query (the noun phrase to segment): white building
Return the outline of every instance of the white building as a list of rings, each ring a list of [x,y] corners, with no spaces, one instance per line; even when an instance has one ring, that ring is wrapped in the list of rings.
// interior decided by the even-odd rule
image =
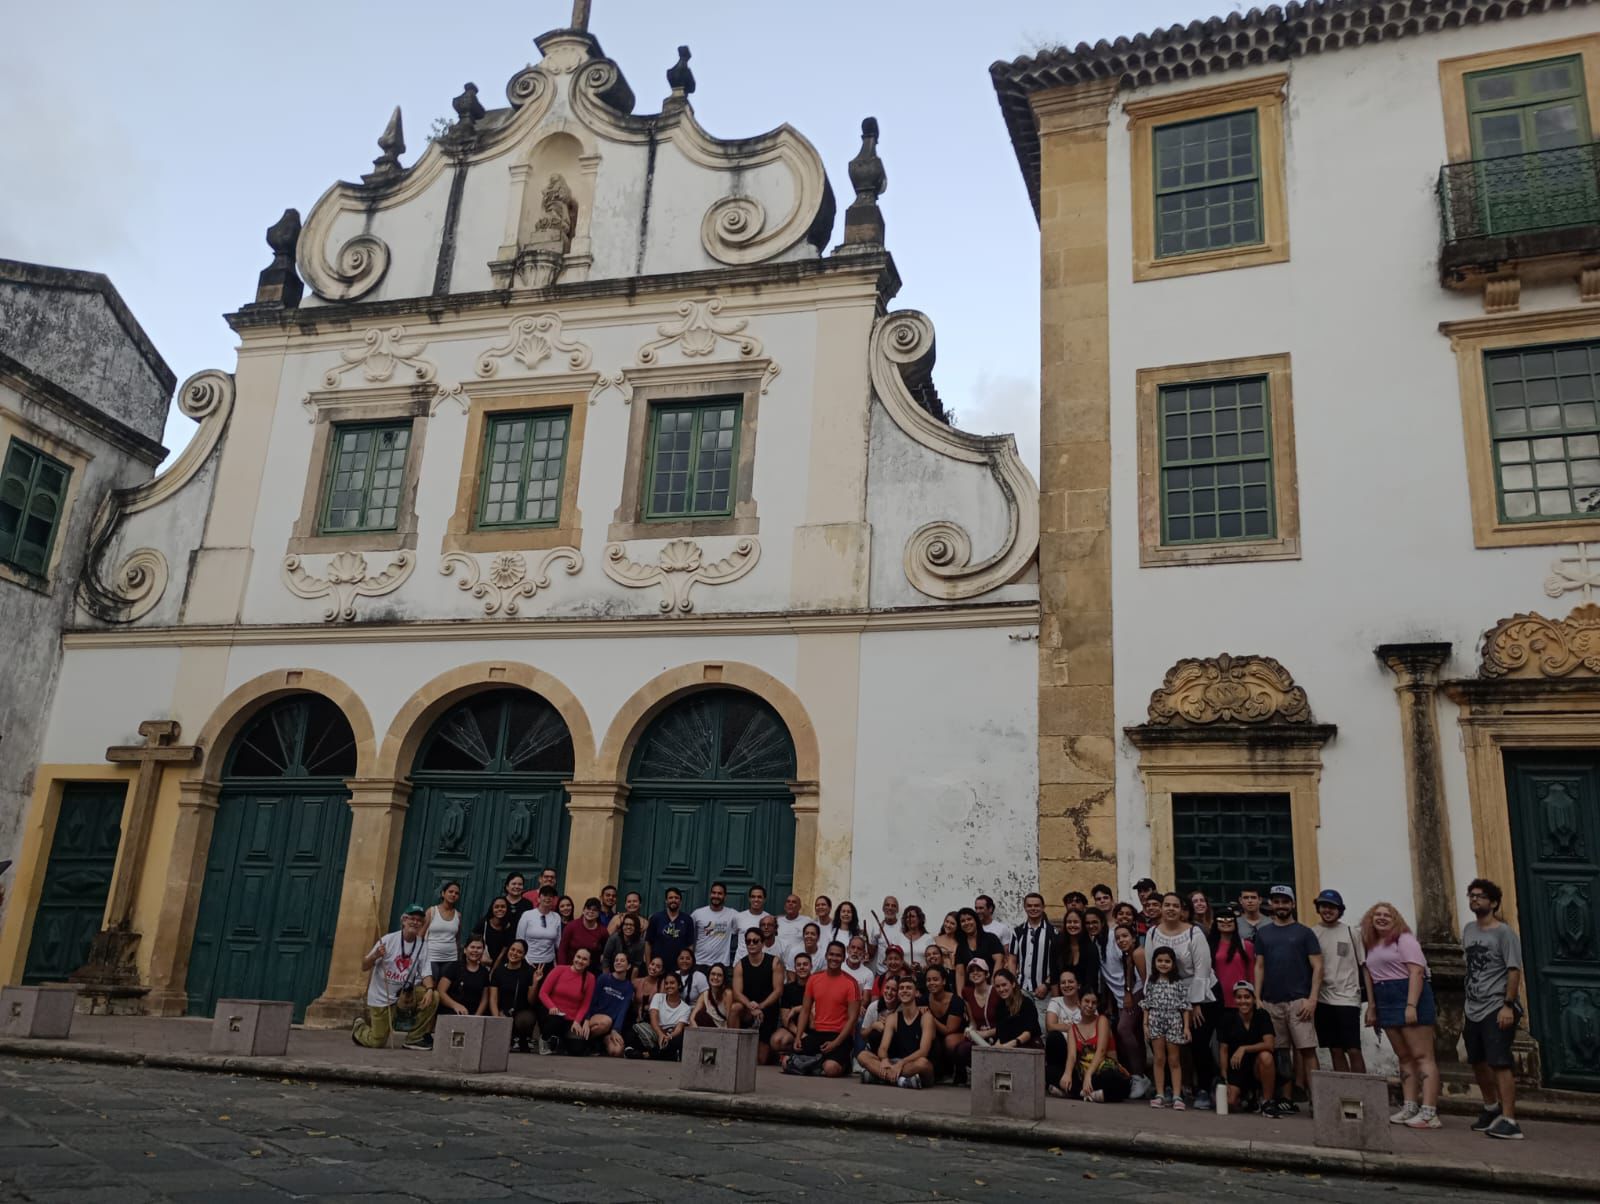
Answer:
[[[834,194],[816,149],[793,128],[726,142],[698,126],[685,53],[658,114],[636,115],[630,86],[585,28],[538,38],[541,59],[508,82],[506,107],[487,109],[471,84],[453,103],[458,120],[407,167],[398,113],[371,172],[275,225],[257,302],[228,317],[240,340],[237,369],[192,376],[179,399],[201,428],[158,504],[120,518],[99,578],[129,603],[112,623],[85,613],[68,637],[0,950],[8,982],[25,960],[63,796],[81,781],[116,782],[131,795],[117,873],[135,946],[136,1007],[206,1013],[219,995],[287,997],[327,1022],[349,1015],[364,986],[359,956],[401,905],[458,878],[473,919],[508,874],[555,866],[578,903],[609,881],[643,891],[651,911],[671,884],[698,903],[715,878],[740,902],[748,886],[871,901],[892,889],[936,912],[1001,884],[1019,895],[1033,880],[1037,491],[1011,440],[953,431],[932,385],[933,327],[920,313],[888,311],[899,280],[883,241],[875,122],[849,172],[858,194],[833,250]],[[149,718],[182,725],[155,760],[106,762]]]
[[[1376,900],[1393,900],[1419,930],[1446,996],[1461,973],[1457,943],[1467,881],[1480,874],[1500,882],[1529,959],[1528,997],[1546,1083],[1600,1088],[1600,609],[1595,609],[1600,512],[1600,11],[1584,3],[1427,0],[1378,4],[1327,0],[1272,8],[993,66],[996,89],[1040,220],[1042,253],[1041,858],[1056,887],[1144,876],[1229,897],[1242,885],[1297,884],[1304,916],[1319,887],[1340,889],[1355,921]],[[1444,1018],[1440,1044],[1453,1050],[1458,1015]]]

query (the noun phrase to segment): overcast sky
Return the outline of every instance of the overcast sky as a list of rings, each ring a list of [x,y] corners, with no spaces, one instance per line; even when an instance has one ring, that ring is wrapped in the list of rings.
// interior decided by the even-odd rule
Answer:
[[[477,82],[489,107],[503,103],[505,81],[538,55],[531,39],[568,22],[571,0],[479,0],[471,5],[405,0],[280,0],[272,5],[166,0],[156,4],[54,0],[6,9],[10,54],[0,80],[0,256],[106,272],[179,377],[207,367],[233,368],[235,342],[221,315],[252,299],[256,275],[270,258],[262,234],[287,206],[306,213],[331,182],[370,171],[377,137],[395,103],[403,107],[410,165],[465,80]],[[1238,7],[1229,0],[815,0],[802,4],[752,0],[593,0],[592,31],[631,82],[641,114],[658,110],[678,43],[692,47],[697,118],[715,137],[747,137],[789,121],[819,148],[839,201],[835,244],[851,193],[845,165],[858,148],[860,118],[876,115],[890,184],[883,201],[890,246],[905,283],[895,305],[924,309],[937,326],[939,391],[966,430],[1016,432],[1029,465],[1037,466],[1037,230],[986,71],[991,62],[1050,46],[1138,32]],[[181,447],[193,426],[174,410],[167,444]]]

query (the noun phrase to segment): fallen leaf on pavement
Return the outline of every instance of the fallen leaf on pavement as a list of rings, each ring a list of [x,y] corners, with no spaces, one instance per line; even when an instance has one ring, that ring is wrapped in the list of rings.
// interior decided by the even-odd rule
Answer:
[[[1089,1180],[1094,1180],[1098,1178],[1098,1175],[1093,1172],[1085,1171],[1082,1175],[1083,1178]]]
[[[248,1156],[254,1158],[261,1158],[263,1151],[259,1149],[253,1149],[248,1151]]]
[[[230,1121],[232,1116],[224,1114],[225,1115],[219,1115],[217,1119],[220,1121]]]

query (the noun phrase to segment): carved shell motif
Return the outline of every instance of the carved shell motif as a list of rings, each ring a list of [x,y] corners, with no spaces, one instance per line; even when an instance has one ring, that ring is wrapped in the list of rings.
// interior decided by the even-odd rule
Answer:
[[[1312,717],[1306,693],[1279,662],[1269,657],[1220,655],[1213,658],[1179,660],[1166,674],[1161,687],[1152,694],[1148,708],[1148,722],[1153,725],[1206,725],[1217,723],[1274,724],[1310,724]]]
[[[1600,605],[1587,603],[1577,607],[1563,620],[1551,620],[1535,613],[1517,614],[1500,622],[1485,635],[1480,674],[1485,677],[1547,678],[1600,676]]]

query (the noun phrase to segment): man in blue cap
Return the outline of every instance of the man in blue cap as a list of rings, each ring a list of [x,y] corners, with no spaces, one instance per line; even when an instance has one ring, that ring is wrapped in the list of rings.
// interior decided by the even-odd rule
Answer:
[[[1312,928],[1322,949],[1323,970],[1314,1018],[1318,1044],[1329,1051],[1332,1071],[1366,1073],[1361,1046],[1361,1018],[1363,953],[1358,934],[1343,918],[1346,908],[1340,892],[1324,888],[1313,902],[1320,921]]]

